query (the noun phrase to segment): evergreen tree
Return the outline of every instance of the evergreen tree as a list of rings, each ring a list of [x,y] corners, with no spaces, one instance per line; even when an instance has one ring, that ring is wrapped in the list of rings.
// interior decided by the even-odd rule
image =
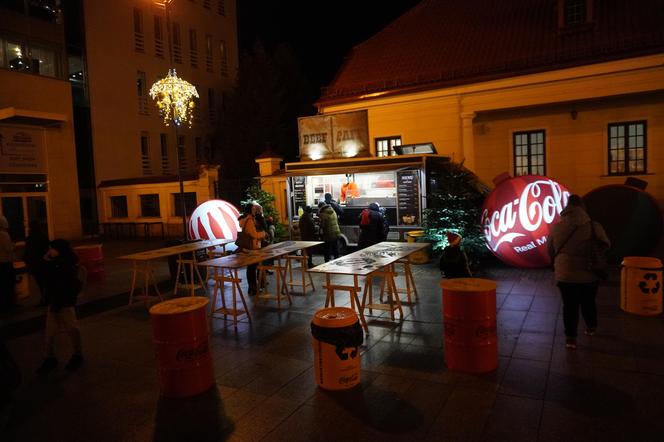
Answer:
[[[426,230],[427,238],[433,242],[433,252],[440,252],[447,244],[446,232],[453,232],[462,236],[463,240],[462,245],[471,261],[476,261],[486,255],[487,250],[484,242],[482,230],[480,225],[481,207],[489,189],[478,180],[477,176],[461,165],[451,162],[430,172],[429,181],[437,184],[430,189],[428,208],[423,211],[423,226]]]

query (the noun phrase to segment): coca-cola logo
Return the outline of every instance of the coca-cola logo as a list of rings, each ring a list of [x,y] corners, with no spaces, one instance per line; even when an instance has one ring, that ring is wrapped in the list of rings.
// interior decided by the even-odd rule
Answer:
[[[176,354],[176,360],[179,362],[192,362],[202,357],[208,353],[209,349],[207,341],[195,347],[179,349]]]
[[[552,179],[540,176],[524,176],[509,179],[500,183],[488,197],[483,207],[481,222],[486,243],[492,252],[509,264],[524,267],[538,267],[548,265],[548,257],[545,250],[550,225],[557,222],[570,194],[564,186]],[[518,259],[513,259],[518,255],[524,255]]]

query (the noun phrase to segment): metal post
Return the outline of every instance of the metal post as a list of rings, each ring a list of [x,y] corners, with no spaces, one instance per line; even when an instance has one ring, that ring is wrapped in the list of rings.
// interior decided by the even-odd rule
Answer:
[[[182,218],[183,234],[183,238],[185,241],[188,239],[188,235],[186,221],[186,204],[184,196],[184,187],[182,175],[181,158],[180,154],[179,131],[178,133],[179,124],[173,120],[172,123],[175,129],[176,145],[176,159],[177,175],[179,183],[179,193],[181,201]]]

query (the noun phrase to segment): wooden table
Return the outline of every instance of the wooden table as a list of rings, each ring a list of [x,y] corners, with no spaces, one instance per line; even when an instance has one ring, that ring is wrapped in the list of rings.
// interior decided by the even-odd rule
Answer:
[[[278,259],[288,254],[322,244],[320,241],[284,241],[261,249],[246,251],[198,263],[202,266],[215,268],[215,280],[214,293],[211,312],[211,321],[215,314],[222,314],[225,318],[232,315],[234,322],[234,326],[237,327],[237,317],[245,314],[251,323],[251,319],[240,284],[242,280],[237,273],[239,269],[253,264],[257,264],[270,259]],[[278,265],[274,267],[278,273],[276,295],[256,295],[264,299],[274,298],[280,301],[282,296],[290,300],[285,279],[285,266]],[[224,286],[226,282],[230,283],[232,288],[232,307],[228,308],[225,301]],[[223,307],[216,308],[217,291],[219,291]],[[237,309],[237,300],[238,294],[244,309]]]
[[[150,296],[149,291],[149,285],[153,286],[159,298],[161,299],[161,295],[157,286],[152,267],[151,262],[156,259],[177,255],[178,257],[178,267],[174,290],[176,294],[179,284],[180,270],[184,264],[191,262],[189,283],[190,281],[191,296],[193,296],[195,291],[194,276],[194,270],[198,277],[202,287],[205,289],[205,284],[195,264],[196,260],[195,253],[200,250],[213,247],[220,247],[225,248],[225,245],[233,242],[233,240],[227,239],[216,239],[199,241],[131,254],[119,257],[119,259],[133,260],[133,273],[130,293],[129,304],[133,303],[137,276],[138,273],[142,273],[144,278],[143,283],[143,294],[139,297],[147,300]],[[183,255],[191,253],[191,260],[183,258]]]
[[[428,247],[429,243],[391,242],[386,241],[330,261],[308,270],[310,272],[321,273],[325,274],[327,294],[325,306],[334,306],[334,290],[348,291],[351,298],[351,307],[358,310],[361,323],[366,333],[369,333],[363,311],[365,307],[370,309],[389,310],[393,317],[394,311],[398,309],[403,317],[403,313],[394,281],[394,273],[393,266],[395,262],[406,257],[410,254]],[[366,304],[366,298],[369,284],[365,284],[362,303],[359,299],[360,288],[358,281],[359,276],[371,276],[372,274],[384,276],[388,287],[390,304]],[[353,285],[332,284],[331,275],[353,275]]]

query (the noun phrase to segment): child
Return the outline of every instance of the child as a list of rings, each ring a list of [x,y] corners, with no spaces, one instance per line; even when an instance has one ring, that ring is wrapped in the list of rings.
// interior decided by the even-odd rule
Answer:
[[[469,268],[467,256],[461,247],[462,236],[452,232],[446,232],[447,238],[448,246],[444,248],[440,259],[439,266],[441,271],[447,279],[456,278],[470,277],[471,275]]]
[[[55,338],[58,333],[65,332],[69,335],[73,348],[73,354],[65,367],[68,371],[77,370],[83,362],[80,331],[77,322],[75,308],[77,297],[82,287],[81,283],[78,278],[78,258],[67,241],[63,239],[56,239],[50,242],[48,251],[45,257],[45,280],[47,288],[48,308],[45,333],[45,358],[37,372],[44,375],[56,368],[58,363],[55,353]]]

